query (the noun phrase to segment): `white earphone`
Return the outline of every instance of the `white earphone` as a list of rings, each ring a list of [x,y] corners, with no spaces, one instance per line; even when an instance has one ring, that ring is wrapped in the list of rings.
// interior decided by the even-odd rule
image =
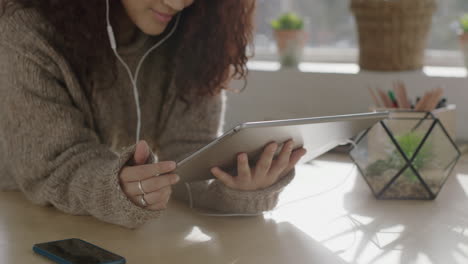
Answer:
[[[142,65],[146,58],[151,52],[157,48],[163,43],[170,37],[171,37],[177,28],[179,23],[181,14],[179,13],[177,16],[175,24],[169,33],[169,34],[159,41],[151,48],[146,52],[139,62],[134,75],[132,73],[129,67],[117,52],[117,44],[114,32],[110,22],[110,7],[109,0],[106,0],[106,12],[107,30],[111,47],[115,55],[120,62],[126,70],[128,74],[132,84],[134,96],[136,107],[137,118],[136,133],[136,142],[140,141],[141,121],[141,111],[137,84],[140,70]]]

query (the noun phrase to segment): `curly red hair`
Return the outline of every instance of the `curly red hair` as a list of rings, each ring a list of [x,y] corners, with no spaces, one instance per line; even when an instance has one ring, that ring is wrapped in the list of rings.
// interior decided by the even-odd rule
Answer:
[[[180,40],[173,63],[173,77],[180,96],[195,90],[200,95],[216,94],[226,88],[224,84],[230,78],[245,79],[247,72],[247,47],[251,44],[253,29],[253,15],[255,7],[255,0],[195,0],[193,4],[184,10],[178,31],[181,30]],[[56,30],[63,38],[62,46],[58,47],[80,76],[86,76],[91,73],[105,71],[110,60],[115,61],[107,39],[105,19],[105,0],[75,0],[71,1],[55,0],[0,0],[3,6],[3,10],[7,10],[9,6],[16,6],[20,8],[35,8]]]

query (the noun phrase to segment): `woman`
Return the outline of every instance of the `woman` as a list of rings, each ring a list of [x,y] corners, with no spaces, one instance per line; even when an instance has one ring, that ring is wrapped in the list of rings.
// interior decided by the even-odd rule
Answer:
[[[216,181],[191,183],[188,189],[176,184],[179,179],[174,173],[175,161],[205,145],[220,134],[223,115],[223,90],[231,77],[244,78],[246,73],[246,47],[251,39],[253,2],[246,0],[110,0],[109,20],[116,38],[117,53],[113,55],[107,32],[105,0],[70,1],[50,0],[2,0],[5,12],[0,20],[0,150],[4,155],[0,160],[2,189],[20,189],[32,202],[42,205],[51,205],[67,213],[78,215],[90,214],[104,221],[132,228],[158,216],[165,208],[171,195],[187,201],[189,188],[194,206],[232,213],[255,213],[271,209],[275,206],[279,192],[291,181],[295,164],[305,152],[304,148],[292,152],[292,141],[284,145],[278,158],[272,159],[279,144],[269,143],[256,167],[249,167],[246,153],[238,155],[238,175],[231,175],[218,168],[211,169]],[[142,56],[151,48],[165,39],[163,43],[148,56],[142,65],[138,81],[133,83],[124,65],[134,73]],[[139,103],[141,112],[141,133],[138,133],[138,119],[134,109]],[[132,147],[136,134],[145,140]],[[138,90],[138,100],[134,100],[133,84]],[[121,56],[123,64],[115,57]]]

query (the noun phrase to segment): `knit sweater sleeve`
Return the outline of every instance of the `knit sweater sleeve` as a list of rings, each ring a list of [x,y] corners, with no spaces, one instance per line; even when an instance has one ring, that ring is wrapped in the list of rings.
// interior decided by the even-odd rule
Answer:
[[[8,159],[8,170],[13,176],[18,186],[28,199],[37,204],[53,206],[64,212],[77,215],[91,215],[103,221],[131,228],[136,227],[151,218],[157,217],[160,212],[152,212],[136,206],[127,198],[120,188],[118,177],[121,168],[133,157],[134,147],[130,147],[119,153],[112,151],[101,142],[89,119],[73,97],[72,92],[66,89],[65,81],[60,79],[58,67],[49,61],[44,62],[41,52],[31,52],[26,55],[0,43],[0,149],[3,159]]]
[[[159,156],[160,160],[179,160],[204,146],[221,134],[225,108],[225,96],[223,92],[221,95],[202,98],[197,101],[187,111],[176,109],[171,118],[161,139]],[[254,191],[242,191],[229,188],[217,180],[202,181],[189,183],[189,187],[179,184],[174,187],[174,194],[177,199],[189,202],[190,198],[193,206],[227,213],[234,213],[253,214],[273,209],[276,205],[278,200],[278,196],[283,189],[294,177],[294,171],[284,177],[276,183],[266,189]]]

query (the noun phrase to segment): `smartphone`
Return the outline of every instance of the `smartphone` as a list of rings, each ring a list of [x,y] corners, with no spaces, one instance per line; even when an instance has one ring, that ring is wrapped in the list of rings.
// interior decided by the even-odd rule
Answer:
[[[34,252],[60,264],[123,264],[127,262],[123,257],[108,251],[97,246],[77,238],[71,238],[73,239],[68,239],[43,243],[36,244],[32,247]]]

